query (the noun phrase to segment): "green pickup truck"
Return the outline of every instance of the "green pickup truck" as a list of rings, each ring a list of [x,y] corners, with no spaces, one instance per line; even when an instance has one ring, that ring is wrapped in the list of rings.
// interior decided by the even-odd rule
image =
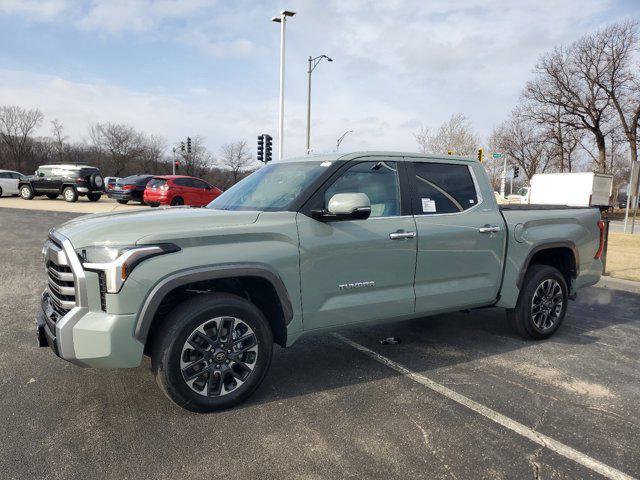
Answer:
[[[42,250],[48,281],[36,321],[40,346],[50,346],[60,358],[81,366],[100,368],[134,368],[148,355],[159,386],[177,404],[192,411],[207,412],[229,407],[247,398],[261,383],[270,365],[274,343],[286,348],[303,334],[365,322],[392,321],[482,307],[504,307],[515,332],[528,339],[546,339],[558,329],[577,290],[597,282],[602,272],[603,226],[598,209],[524,205],[498,207],[483,165],[469,158],[408,153],[364,152],[289,159],[264,166],[203,208],[178,207],[156,210],[139,210],[81,217],[52,230]]]

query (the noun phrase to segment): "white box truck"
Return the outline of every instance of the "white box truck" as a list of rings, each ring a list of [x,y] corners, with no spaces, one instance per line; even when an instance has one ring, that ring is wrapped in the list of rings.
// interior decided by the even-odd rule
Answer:
[[[544,205],[562,205],[583,207],[592,206],[604,209],[611,207],[611,200],[613,184],[613,176],[609,174],[604,174],[592,172],[579,172],[577,173],[559,173],[535,174],[531,179],[528,203]]]

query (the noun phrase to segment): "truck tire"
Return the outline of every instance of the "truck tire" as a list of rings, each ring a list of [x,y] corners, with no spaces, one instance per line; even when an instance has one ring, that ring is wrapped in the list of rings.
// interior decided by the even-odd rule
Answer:
[[[273,339],[269,323],[259,309],[250,302],[238,296],[224,293],[208,293],[199,295],[181,303],[169,314],[153,333],[151,350],[152,370],[161,389],[176,404],[191,411],[205,413],[233,407],[248,398],[260,385],[271,363]]]
[[[100,200],[101,196],[101,194],[99,193],[88,193],[87,196],[88,200],[92,202],[96,202]]]
[[[62,191],[63,197],[67,202],[76,202],[78,199],[78,195],[74,187],[70,186],[66,186]]]
[[[548,338],[558,330],[565,316],[568,303],[568,288],[565,278],[556,268],[545,265],[534,264],[529,267],[526,273],[515,309],[507,309],[507,318],[513,330],[525,339],[531,339],[540,340]]]
[[[56,198],[60,195],[56,194],[46,194],[47,198],[51,200],[58,199]]]
[[[34,198],[34,194],[33,190],[30,185],[26,184],[25,184],[21,186],[20,187],[20,195],[23,199],[28,200],[30,200]]]

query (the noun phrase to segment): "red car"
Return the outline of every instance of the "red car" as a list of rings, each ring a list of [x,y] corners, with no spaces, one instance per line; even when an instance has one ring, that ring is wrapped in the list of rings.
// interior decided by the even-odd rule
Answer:
[[[183,205],[202,206],[207,204],[220,195],[222,191],[202,180],[194,177],[175,175],[168,175],[164,176],[156,176],[149,181],[143,194],[143,201],[152,207],[156,207],[160,205]]]

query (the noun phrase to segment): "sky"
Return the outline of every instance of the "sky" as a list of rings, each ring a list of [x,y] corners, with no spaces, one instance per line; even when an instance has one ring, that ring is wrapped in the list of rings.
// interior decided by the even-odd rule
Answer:
[[[513,108],[539,56],[559,44],[572,42],[582,35],[611,22],[640,17],[640,0],[290,0],[283,2],[248,0],[0,0],[0,104],[40,109],[46,117],[37,134],[51,135],[51,120],[60,119],[71,141],[86,140],[88,124],[107,121],[129,124],[146,133],[161,135],[172,145],[186,137],[200,135],[214,153],[224,143],[245,139],[255,145],[257,134],[268,133],[277,138],[279,79],[279,26],[270,19],[284,8],[296,12],[286,26],[286,48],[284,157],[305,153],[307,57],[325,54],[335,59],[332,63],[323,62],[313,71],[311,141],[315,153],[332,152],[341,133],[353,130],[342,142],[341,150],[418,150],[413,134],[423,125],[434,129],[456,112],[464,113],[484,140]]]

